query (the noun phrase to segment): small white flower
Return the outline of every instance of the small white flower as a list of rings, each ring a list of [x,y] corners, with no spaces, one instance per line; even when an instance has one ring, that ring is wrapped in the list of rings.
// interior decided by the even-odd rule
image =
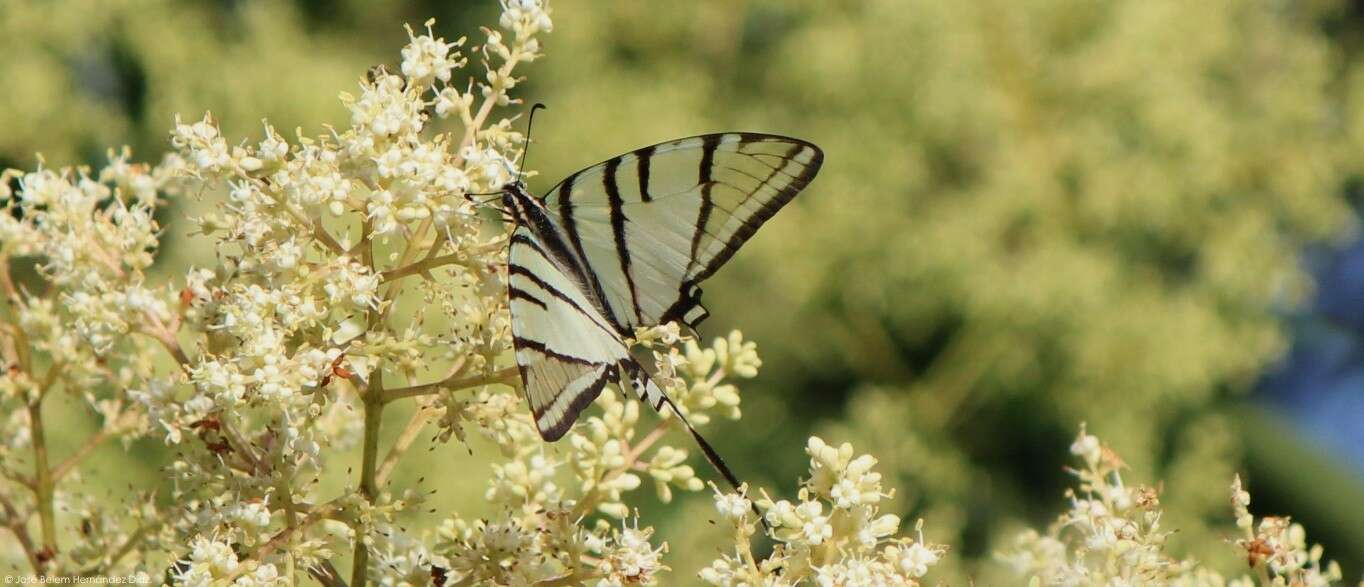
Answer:
[[[234,517],[242,523],[259,528],[264,528],[269,526],[271,518],[271,513],[265,502],[244,503],[235,508]]]
[[[790,524],[799,524],[795,506],[790,502],[786,500],[781,500],[774,503],[764,514],[767,522],[770,526],[777,527]]]
[[[822,503],[815,501],[806,501],[796,508],[797,514],[802,520],[801,532],[805,541],[812,545],[822,544],[824,540],[832,537],[833,529],[827,517],[822,515]]]
[[[1070,448],[1070,452],[1074,455],[1081,457],[1087,463],[1095,463],[1099,461],[1101,450],[1101,446],[1097,437],[1088,434],[1082,431],[1078,438],[1074,441]]]
[[[836,508],[847,509],[859,504],[862,492],[858,487],[856,482],[851,479],[845,478],[839,480],[834,486],[831,491],[831,495],[834,500]]]
[[[666,546],[655,548],[648,542],[653,530],[649,528],[642,529],[626,526],[616,534],[613,547],[607,552],[600,568],[604,574],[603,585],[627,585],[651,583],[655,574],[666,568],[662,563],[662,553],[666,550]]]
[[[913,577],[920,578],[927,574],[929,567],[937,563],[939,559],[939,554],[917,542],[908,547],[903,556],[898,560],[901,570]]]
[[[731,520],[740,520],[745,518],[751,511],[751,502],[743,496],[736,493],[718,493],[715,498],[717,511],[723,518]]]
[[[452,43],[446,43],[443,38],[435,38],[431,28],[434,23],[434,19],[426,21],[426,34],[415,36],[410,27],[406,27],[411,42],[401,50],[402,58],[401,70],[413,86],[424,87],[428,85],[434,80],[449,82],[452,70],[464,64],[457,53],[451,54],[451,49],[462,44],[463,40]]]

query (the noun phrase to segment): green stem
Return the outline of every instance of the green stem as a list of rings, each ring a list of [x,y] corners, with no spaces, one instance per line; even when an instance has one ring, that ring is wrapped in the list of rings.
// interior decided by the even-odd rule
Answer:
[[[428,251],[427,256],[420,260],[407,264],[401,264],[396,268],[381,273],[381,283],[387,283],[413,275],[421,274],[445,265],[458,264],[469,266],[469,260],[482,254],[506,248],[508,244],[507,238],[500,238],[460,253],[453,253],[445,255],[437,255],[445,241],[441,236],[436,240]]]
[[[372,505],[378,494],[376,481],[379,437],[379,431],[384,403],[381,398],[382,386],[379,382],[381,377],[380,372],[376,369],[371,375],[370,383],[364,398],[364,436],[360,483],[361,492]],[[362,587],[367,583],[368,547],[364,539],[365,529],[356,526],[351,585],[358,587]]]
[[[287,552],[287,563],[286,576],[292,582],[297,583],[293,550],[296,542],[298,524],[296,508],[294,503],[290,479],[292,470],[284,470],[279,472],[279,479],[277,483],[277,487],[285,515],[286,521],[286,531],[289,537],[289,548]]]
[[[362,398],[364,413],[364,431],[360,477],[360,487],[363,497],[372,505],[377,495],[375,479],[378,456],[379,431],[382,413],[382,366],[376,365],[369,372],[366,390]],[[368,547],[366,540],[368,529],[362,526],[363,516],[357,516],[353,526],[355,543],[353,552],[351,582],[354,587],[364,587],[367,581]],[[371,236],[372,224],[367,217],[362,222],[358,248],[364,265],[373,271],[375,267]],[[368,311],[367,329],[374,332],[382,318],[376,309]],[[378,191],[377,187],[370,183],[370,190]]]
[[[669,423],[676,419],[660,420],[654,428],[638,443],[630,447],[623,460],[623,465],[604,474],[594,486],[591,492],[582,498],[574,510],[574,517],[583,517],[589,514],[602,498],[604,494],[601,488],[604,484],[629,471],[639,460],[644,453],[666,434]]]
[[[54,484],[49,463],[45,431],[41,414],[41,397],[28,405],[31,432],[35,461],[34,489],[40,521],[43,549],[50,558],[57,552],[57,541],[54,505]]]
[[[376,477],[376,484],[381,485],[387,481],[401,456],[409,449],[418,436],[428,420],[432,417],[433,410],[424,405],[419,404],[402,432],[394,442],[383,462],[378,467]]]
[[[330,561],[323,560],[315,566],[309,569],[309,575],[325,587],[348,587],[345,582],[341,579],[339,574]]]
[[[103,563],[82,572],[80,576],[85,577],[93,577],[98,575],[111,573],[120,560],[132,552],[151,532],[153,525],[149,524],[140,525],[122,544],[105,559],[108,563]]]
[[[25,517],[21,515],[4,493],[0,493],[0,511],[6,524],[5,528],[11,532],[35,571],[41,570],[41,565],[37,550],[34,546],[27,529]]]
[[[595,579],[600,579],[602,574],[594,572],[580,573],[578,570],[571,573],[560,577],[545,580],[535,583],[535,587],[558,587],[578,585],[584,585]]]
[[[519,373],[516,367],[509,367],[490,373],[464,377],[455,376],[437,382],[387,390],[382,393],[381,401],[390,402],[405,398],[434,394],[446,389],[457,390],[465,389],[500,383],[515,384],[519,378]]]
[[[378,456],[379,434],[384,404],[383,399],[382,366],[375,366],[370,372],[366,391],[362,399],[364,410],[364,435],[360,476],[360,488],[363,496],[372,506],[378,494],[376,479]],[[367,581],[368,547],[365,540],[368,529],[362,527],[358,518],[355,527],[355,544],[353,557],[351,586],[364,587]],[[361,254],[363,263],[372,270],[375,268],[370,220],[366,219],[361,224]],[[379,311],[371,308],[368,319],[368,329],[372,331],[378,327],[382,317]]]
[[[123,433],[123,429],[131,424],[133,419],[131,414],[125,413],[107,428],[101,430],[87,440],[70,456],[57,465],[52,472],[53,483],[59,482],[96,449],[109,440]]]
[[[419,274],[447,264],[458,263],[461,259],[462,255],[458,253],[447,254],[449,255],[431,257],[381,273],[381,282],[388,283],[409,276]]]
[[[376,480],[379,429],[384,403],[381,396],[382,388],[373,380],[365,397],[365,428],[361,474],[361,489],[366,498],[372,501],[378,495]],[[373,377],[377,381],[379,373],[375,373]]]

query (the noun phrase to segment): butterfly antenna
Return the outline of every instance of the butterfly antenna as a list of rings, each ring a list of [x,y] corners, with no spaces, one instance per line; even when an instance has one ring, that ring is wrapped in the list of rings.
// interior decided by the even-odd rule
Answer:
[[[488,192],[484,193],[465,193],[463,197],[477,208],[490,204],[500,198],[502,192]],[[478,200],[479,197],[487,197],[487,199],[482,200]]]
[[[531,142],[531,131],[535,114],[537,110],[548,108],[542,103],[537,102],[530,109],[525,135],[525,144],[518,163],[517,178],[520,182],[524,175],[524,165]]]

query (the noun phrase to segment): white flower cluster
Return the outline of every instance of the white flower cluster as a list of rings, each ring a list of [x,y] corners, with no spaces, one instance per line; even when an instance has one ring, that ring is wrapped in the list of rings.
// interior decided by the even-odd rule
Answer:
[[[918,585],[945,553],[946,547],[925,542],[921,522],[914,538],[896,538],[900,524],[899,516],[880,513],[879,503],[890,494],[882,489],[880,474],[872,470],[877,461],[869,455],[856,456],[851,445],[831,446],[818,437],[810,437],[805,451],[810,457],[810,478],[801,484],[796,502],[765,497],[756,501],[769,535],[777,544],[769,558],[757,560],[749,544],[759,525],[751,501],[743,494],[716,492],[716,510],[733,531],[736,544],[734,554],[721,557],[698,574],[703,581],[716,585],[772,586],[810,583],[823,586],[866,585]]]
[[[191,272],[180,299],[185,325],[203,338],[195,353],[183,352],[187,390],[151,390],[136,395],[166,432],[167,442],[182,443],[191,431],[206,450],[187,453],[174,467],[181,499],[201,498],[197,512],[174,524],[178,532],[256,546],[250,561],[310,572],[320,580],[337,575],[326,560],[344,539],[354,551],[355,577],[389,582],[397,568],[427,573],[436,563],[423,546],[396,526],[395,517],[424,503],[424,495],[407,490],[396,496],[380,489],[407,443],[393,448],[384,467],[378,466],[379,415],[388,402],[415,396],[420,407],[410,427],[419,428],[434,407],[421,397],[446,389],[478,388],[506,380],[491,373],[509,347],[504,293],[496,269],[504,264],[505,232],[486,232],[468,192],[497,190],[507,179],[507,159],[522,140],[507,120],[491,121],[495,107],[508,105],[515,65],[537,58],[540,47],[531,33],[508,45],[491,29],[482,47],[487,82],[478,82],[482,101],[451,84],[455,73],[468,65],[463,38],[451,43],[436,36],[429,20],[422,35],[410,30],[398,74],[377,67],[361,82],[359,94],[341,96],[351,115],[350,128],[311,138],[286,139],[267,123],[261,141],[230,146],[209,116],[196,123],[178,123],[171,139],[187,163],[185,174],[207,187],[223,185],[229,197],[217,212],[197,218],[198,231],[215,239],[220,266]],[[357,486],[344,496],[322,496],[292,480],[320,475],[330,448],[358,444],[365,453]],[[393,312],[403,286],[419,287],[429,305],[406,315]],[[435,129],[433,119],[456,116],[464,128],[461,136]],[[440,334],[425,328],[425,313],[438,310],[447,326]],[[451,383],[463,375],[473,379],[466,384]],[[192,563],[180,579],[192,580]],[[510,464],[500,478],[516,474]],[[436,383],[418,383],[444,373]],[[461,419],[448,409],[444,419]]]
[[[189,545],[189,555],[180,566],[177,582],[183,585],[197,587],[212,587],[220,585],[231,585],[235,587],[280,587],[291,584],[287,577],[281,576],[278,568],[272,564],[258,564],[253,561],[241,561],[229,542],[202,536],[196,536]],[[235,578],[230,583],[221,579],[229,577]]]
[[[172,376],[156,366],[161,344],[177,328],[176,295],[171,287],[148,285],[147,273],[158,245],[159,227],[154,219],[162,191],[173,189],[179,162],[174,156],[157,168],[130,163],[127,149],[108,153],[108,163],[96,173],[88,169],[0,171],[0,415],[0,425],[5,431],[0,447],[0,516],[16,535],[36,572],[93,564],[110,553],[100,549],[60,550],[61,514],[79,515],[83,525],[104,529],[97,542],[108,547],[129,538],[129,529],[85,506],[79,496],[64,494],[61,484],[76,476],[75,461],[57,462],[48,453],[50,431],[43,424],[43,405],[62,393],[84,405],[101,422],[98,430],[79,440],[78,455],[88,454],[104,443],[144,433],[150,424],[128,390],[140,386],[169,387]],[[21,521],[31,517],[39,522],[33,536]],[[148,512],[135,507],[133,518]]]
[[[540,581],[612,585],[645,584],[666,568],[660,560],[664,547],[654,547],[648,540],[653,530],[631,525],[617,527],[607,520],[627,520],[632,512],[625,498],[650,481],[660,500],[671,501],[674,489],[701,491],[705,485],[687,462],[688,451],[666,443],[668,432],[675,429],[672,419],[657,419],[646,434],[637,433],[643,421],[640,402],[622,398],[620,389],[607,389],[597,401],[600,411],[583,419],[559,445],[545,445],[516,391],[489,387],[468,400],[452,392],[444,395],[446,414],[444,424],[452,435],[462,434],[462,425],[469,424],[499,447],[508,460],[494,464],[485,498],[505,511],[506,518],[496,522],[467,520],[455,515],[442,526],[436,551],[444,560],[443,573],[467,584],[533,584]],[[704,349],[689,338],[681,336],[676,325],[667,325],[638,332],[640,343],[653,347],[656,359],[678,354],[676,344],[692,348],[688,355],[708,358],[703,368],[679,361],[683,375],[675,382],[684,389],[709,381],[708,388],[727,385],[724,380],[741,372],[752,377],[757,363],[755,347],[736,332]],[[710,414],[704,406],[690,413],[693,421]],[[588,525],[578,523],[599,514],[605,516]]]
[[[1308,545],[1305,528],[1286,517],[1266,516],[1257,525],[1249,509],[1251,495],[1244,489],[1238,474],[1231,485],[1231,499],[1237,526],[1243,534],[1235,542],[1250,566],[1259,570],[1262,579],[1268,579],[1267,584],[1275,586],[1325,587],[1340,582],[1343,576],[1339,565],[1333,561],[1323,563],[1324,549],[1319,545]],[[1248,579],[1243,579],[1245,586],[1251,585]]]
[[[157,167],[132,164],[125,149],[96,174],[84,169],[0,172],[0,367],[0,405],[8,432],[0,449],[0,518],[40,520],[38,537],[21,528],[20,541],[35,570],[50,573],[142,569],[190,584],[294,582],[304,572],[323,582],[339,575],[330,562],[337,549],[353,547],[358,578],[386,573],[367,559],[427,561],[396,529],[394,517],[423,503],[423,493],[378,491],[409,443],[394,447],[379,466],[379,415],[388,403],[412,397],[420,406],[414,428],[441,407],[450,407],[442,421],[462,422],[478,411],[473,402],[434,405],[428,398],[447,388],[488,394],[487,384],[511,382],[494,364],[506,361],[510,346],[503,273],[506,231],[488,231],[468,193],[495,190],[508,180],[509,160],[524,141],[496,111],[511,104],[517,66],[540,57],[538,35],[552,28],[547,4],[521,1],[504,5],[505,31],[489,30],[477,50],[485,69],[456,86],[453,79],[471,60],[460,51],[466,41],[445,42],[428,23],[423,33],[410,32],[398,73],[376,67],[343,102],[350,112],[350,126],[320,136],[287,138],[267,123],[259,141],[226,138],[212,117],[177,122],[169,138],[176,151]],[[131,435],[149,435],[175,447],[173,460],[164,467],[176,508],[124,516],[125,527],[93,513],[82,521],[60,512],[60,483],[98,445]],[[192,219],[196,235],[211,239],[218,263],[186,272],[182,285],[145,285],[161,231],[152,217],[165,193],[223,194],[215,210]],[[105,422],[70,462],[51,462],[41,418],[43,401],[59,389],[80,396]],[[359,444],[365,456],[355,483],[342,495],[327,495],[315,482],[336,450]],[[97,522],[106,534],[92,546],[68,547],[62,535],[75,523],[85,534]],[[404,288],[418,290],[421,307],[395,312]],[[508,390],[501,406],[521,417],[526,407]],[[427,327],[427,314],[439,313],[440,330]],[[454,132],[438,128],[442,118],[462,128]],[[499,477],[517,476],[514,462]]]
[[[1155,488],[1125,486],[1120,473],[1124,465],[1119,457],[1082,427],[1070,450],[1084,466],[1073,472],[1079,480],[1078,490],[1067,490],[1070,506],[1045,535],[1029,529],[1017,537],[1012,549],[998,556],[1017,576],[1026,577],[1034,584],[1059,585],[1143,585],[1156,584],[1216,587],[1286,586],[1297,585],[1321,587],[1336,584],[1341,578],[1340,568],[1333,563],[1323,563],[1321,546],[1307,547],[1304,528],[1283,518],[1267,517],[1256,527],[1248,508],[1250,496],[1242,487],[1238,476],[1232,484],[1232,501],[1237,525],[1245,535],[1234,542],[1256,577],[1224,577],[1191,561],[1174,558],[1164,551],[1171,532],[1160,529],[1161,506]]]
[[[438,533],[437,550],[442,553],[435,558],[437,574],[459,584],[481,585],[584,584],[606,587],[652,584],[657,574],[668,569],[661,561],[667,546],[655,547],[650,541],[652,529],[626,525],[616,530],[601,520],[590,530],[580,527],[569,511],[553,511],[543,518],[543,526],[528,529],[522,520],[515,519],[494,523],[483,521],[469,523],[459,519],[448,520]]]
[[[709,411],[713,410],[730,419],[740,419],[739,397],[735,385],[722,382],[722,378],[753,378],[762,364],[756,352],[756,343],[743,340],[741,333],[733,330],[728,337],[717,340],[712,348],[702,348],[694,341],[685,341],[682,350],[671,348],[664,352],[655,352],[655,363],[667,389],[690,420],[698,425],[710,422]],[[652,340],[645,333],[642,338],[648,347],[655,340],[664,344],[672,344],[676,339],[676,332],[667,332]]]

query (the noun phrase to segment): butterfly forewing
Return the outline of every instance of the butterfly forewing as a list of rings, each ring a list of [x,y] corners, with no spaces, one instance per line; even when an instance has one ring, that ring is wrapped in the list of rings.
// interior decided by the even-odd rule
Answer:
[[[574,174],[548,193],[544,200],[589,276],[588,286],[598,298],[605,318],[621,332],[680,319],[693,326],[707,315],[700,304],[698,284],[716,271],[760,226],[810,182],[822,163],[822,152],[812,144],[793,138],[751,133],[723,133],[682,139],[636,150]]]

